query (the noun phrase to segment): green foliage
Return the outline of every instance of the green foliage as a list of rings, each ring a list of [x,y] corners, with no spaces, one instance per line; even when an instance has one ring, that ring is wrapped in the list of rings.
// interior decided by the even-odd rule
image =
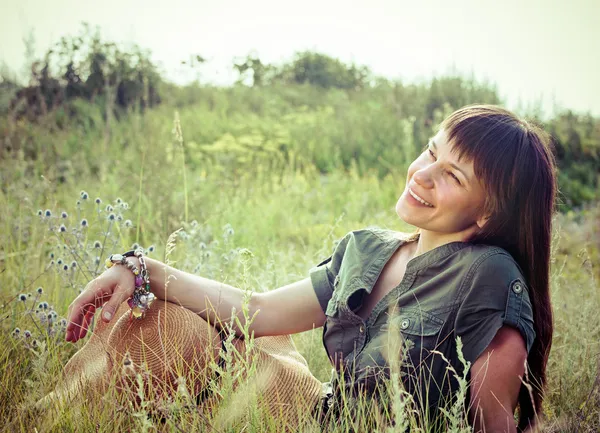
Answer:
[[[92,103],[83,89],[101,82],[88,76],[112,71],[135,80],[135,66],[119,63],[119,54],[100,41],[99,49],[85,56],[77,73],[50,83],[44,90],[65,92],[70,82],[73,97],[30,122],[12,112],[0,118],[0,246],[0,386],[0,415],[14,421],[7,429],[29,431],[41,425],[39,415],[22,409],[53,389],[66,361],[78,347],[63,343],[61,321],[71,300],[97,272],[104,255],[139,244],[156,244],[158,254],[168,250],[176,267],[237,286],[264,292],[306,277],[309,268],[329,254],[336,239],[352,229],[372,225],[408,231],[392,210],[404,186],[406,167],[421,150],[443,117],[454,109],[473,102],[501,103],[493,87],[460,77],[441,77],[424,84],[407,84],[365,76],[323,56],[304,53],[289,65],[270,67],[255,57],[239,62],[238,72],[252,78],[252,87],[240,84],[225,89],[194,84],[184,88],[154,80],[163,102],[150,110],[120,110],[115,95],[118,79],[96,93]],[[597,343],[600,339],[598,286],[600,253],[598,190],[600,120],[567,112],[541,124],[555,137],[564,212],[556,216],[552,260],[552,293],[556,329],[548,370],[549,386],[544,406],[548,420],[543,431],[598,431],[600,399]],[[90,396],[81,407],[59,407],[47,430],[89,431],[106,424],[122,430],[159,428],[159,422],[149,418],[145,408],[133,413],[126,408],[100,404]],[[328,380],[331,366],[322,348],[320,329],[293,336],[296,344],[319,380]],[[390,395],[394,416],[415,431],[429,431],[418,423],[414,408],[395,382]],[[210,415],[175,407],[168,420],[171,429],[198,430]],[[464,428],[464,406],[447,407],[447,426],[458,431]],[[253,431],[282,431],[276,420],[259,418],[254,414],[247,428]],[[360,420],[343,416],[335,431],[344,432],[363,427]],[[136,105],[144,88],[132,83],[130,87]],[[66,44],[66,53],[84,52],[71,41]],[[38,210],[52,209],[52,217],[38,217]],[[91,200],[96,197],[106,198],[100,208]],[[90,224],[86,229],[80,225],[84,216]],[[37,343],[23,335],[29,329]],[[115,56],[99,56],[106,49]],[[116,222],[110,223],[109,214],[114,212]],[[11,83],[0,88],[15,91]],[[81,189],[91,192],[85,201]],[[36,300],[37,286],[44,290]],[[396,430],[382,424],[380,430]]]
[[[76,117],[77,113],[72,111],[70,101],[80,98],[99,105],[121,110],[130,108],[143,109],[161,102],[158,89],[162,80],[155,65],[150,60],[149,53],[136,46],[131,47],[125,51],[112,42],[103,41],[98,30],[94,32],[85,23],[79,35],[62,37],[44,56],[42,60],[32,61],[29,85],[17,91],[11,102],[11,114],[16,117],[26,117],[30,120],[37,119],[58,108],[72,117]]]

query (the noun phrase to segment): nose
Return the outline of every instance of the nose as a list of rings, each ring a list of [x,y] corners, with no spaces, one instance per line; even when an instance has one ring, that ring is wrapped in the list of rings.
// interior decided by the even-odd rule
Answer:
[[[416,171],[413,175],[413,180],[421,187],[427,189],[432,189],[434,186],[434,182],[432,176],[431,170],[431,166],[429,166]]]

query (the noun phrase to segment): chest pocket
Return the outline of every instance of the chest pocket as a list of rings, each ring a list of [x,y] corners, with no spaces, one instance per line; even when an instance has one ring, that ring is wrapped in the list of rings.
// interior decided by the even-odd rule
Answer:
[[[386,328],[391,335],[402,336],[409,346],[408,355],[413,364],[419,363],[430,355],[431,350],[436,350],[443,340],[441,333],[444,322],[441,318],[420,310],[402,309],[390,319]]]

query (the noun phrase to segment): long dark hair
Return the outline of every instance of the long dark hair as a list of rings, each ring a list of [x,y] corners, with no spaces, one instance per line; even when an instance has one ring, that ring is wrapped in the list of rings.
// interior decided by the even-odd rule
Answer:
[[[486,193],[485,214],[490,216],[483,228],[471,238],[470,242],[496,245],[508,251],[518,263],[526,278],[533,309],[536,337],[527,359],[529,387],[522,384],[519,395],[519,430],[535,424],[537,414],[541,414],[543,395],[546,382],[546,367],[552,340],[553,324],[549,288],[549,274],[551,247],[551,223],[555,206],[556,184],[556,167],[549,135],[536,125],[520,118],[506,109],[491,105],[469,105],[454,112],[441,123],[440,128],[446,132],[448,141],[460,157],[473,161],[475,175],[481,180]]]

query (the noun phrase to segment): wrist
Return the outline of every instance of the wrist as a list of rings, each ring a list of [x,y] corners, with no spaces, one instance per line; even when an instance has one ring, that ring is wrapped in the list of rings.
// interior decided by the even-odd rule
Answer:
[[[145,258],[141,249],[126,251],[124,254],[112,254],[106,261],[106,267],[110,268],[116,265],[127,268],[129,273],[134,277],[134,287],[133,292],[127,301],[128,304],[131,309],[131,317],[137,319],[143,318],[155,299],[155,295],[151,292],[150,281],[150,276],[147,267]]]

